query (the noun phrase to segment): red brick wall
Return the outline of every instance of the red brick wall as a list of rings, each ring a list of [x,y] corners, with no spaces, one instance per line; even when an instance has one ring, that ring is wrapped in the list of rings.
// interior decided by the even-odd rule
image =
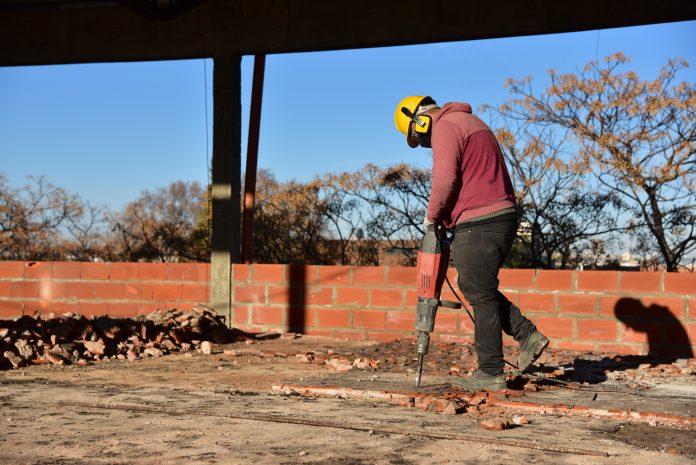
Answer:
[[[87,315],[134,316],[138,314],[146,314],[158,308],[173,308],[209,302],[209,264],[127,263],[53,262],[0,262],[0,318],[14,317],[25,314],[56,312],[54,313],[71,312]]]
[[[696,352],[696,273],[584,271],[501,270],[501,290],[552,339],[552,347],[643,355],[650,351],[687,355]],[[388,340],[413,334],[413,312],[416,300],[414,268],[391,267],[294,266],[257,264],[233,266],[234,326],[253,331],[277,331],[296,330],[311,334],[366,340]],[[38,262],[0,262],[0,317],[15,317],[23,313],[72,311],[87,314],[107,314],[115,316],[131,316],[161,308],[186,307],[200,302],[206,304],[209,297],[209,266],[204,264],[169,264]],[[474,327],[465,312],[440,308],[433,337],[445,341],[471,341]],[[445,285],[442,299],[455,300]],[[450,280],[456,287],[456,273],[450,269]]]

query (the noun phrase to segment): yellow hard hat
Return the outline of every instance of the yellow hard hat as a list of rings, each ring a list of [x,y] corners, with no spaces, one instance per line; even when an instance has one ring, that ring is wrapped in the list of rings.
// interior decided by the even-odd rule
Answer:
[[[394,117],[397,130],[408,137],[409,128],[413,118],[409,116],[401,109],[406,108],[410,114],[414,114],[415,115],[421,102],[427,97],[423,96],[408,96],[401,101],[396,108]]]

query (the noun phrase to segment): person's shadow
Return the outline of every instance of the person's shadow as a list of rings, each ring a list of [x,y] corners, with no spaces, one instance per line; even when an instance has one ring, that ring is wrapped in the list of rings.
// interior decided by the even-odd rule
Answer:
[[[646,307],[639,300],[631,298],[622,298],[615,304],[615,315],[618,320],[625,324],[627,328],[635,332],[646,333],[648,346],[648,356],[666,363],[671,363],[678,359],[689,358],[694,356],[688,335],[683,325],[666,307],[654,304]]]
[[[584,355],[575,359],[572,364],[573,369],[564,380],[577,382],[600,383],[607,380],[607,372],[635,369],[644,364],[656,365],[672,363],[679,359],[693,358],[694,356],[690,340],[684,326],[666,307],[654,304],[646,307],[638,299],[628,298],[622,298],[616,304],[614,310],[616,319],[625,325],[624,336],[628,330],[637,333],[645,333],[644,337],[635,337],[636,341],[646,340],[648,345],[647,355],[627,355],[605,356],[590,354]]]

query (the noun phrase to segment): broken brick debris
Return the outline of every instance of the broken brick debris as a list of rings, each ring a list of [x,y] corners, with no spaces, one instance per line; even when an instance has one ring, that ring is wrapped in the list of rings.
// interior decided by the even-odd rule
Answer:
[[[87,317],[72,313],[25,316],[12,320],[0,320],[0,369],[20,368],[31,364],[86,365],[91,362],[108,359],[121,359],[134,360],[145,357],[159,357],[170,353],[197,350],[207,354],[215,352],[217,344],[223,344],[254,339],[255,335],[227,327],[222,319],[212,310],[203,306],[185,310],[156,310],[148,315],[135,318],[113,318],[106,316]]]
[[[500,417],[494,417],[496,418],[491,418],[480,422],[480,426],[487,430],[500,431],[505,430],[510,428],[510,422],[508,419]]]

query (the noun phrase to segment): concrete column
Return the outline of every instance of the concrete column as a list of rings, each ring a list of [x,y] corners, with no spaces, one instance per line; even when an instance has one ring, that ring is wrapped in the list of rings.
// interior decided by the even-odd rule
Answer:
[[[232,323],[232,315],[231,264],[240,262],[240,214],[241,200],[240,196],[241,160],[241,55],[214,56],[213,92],[214,108],[212,170],[212,227],[211,250],[211,305],[218,314],[225,316],[228,326]]]

